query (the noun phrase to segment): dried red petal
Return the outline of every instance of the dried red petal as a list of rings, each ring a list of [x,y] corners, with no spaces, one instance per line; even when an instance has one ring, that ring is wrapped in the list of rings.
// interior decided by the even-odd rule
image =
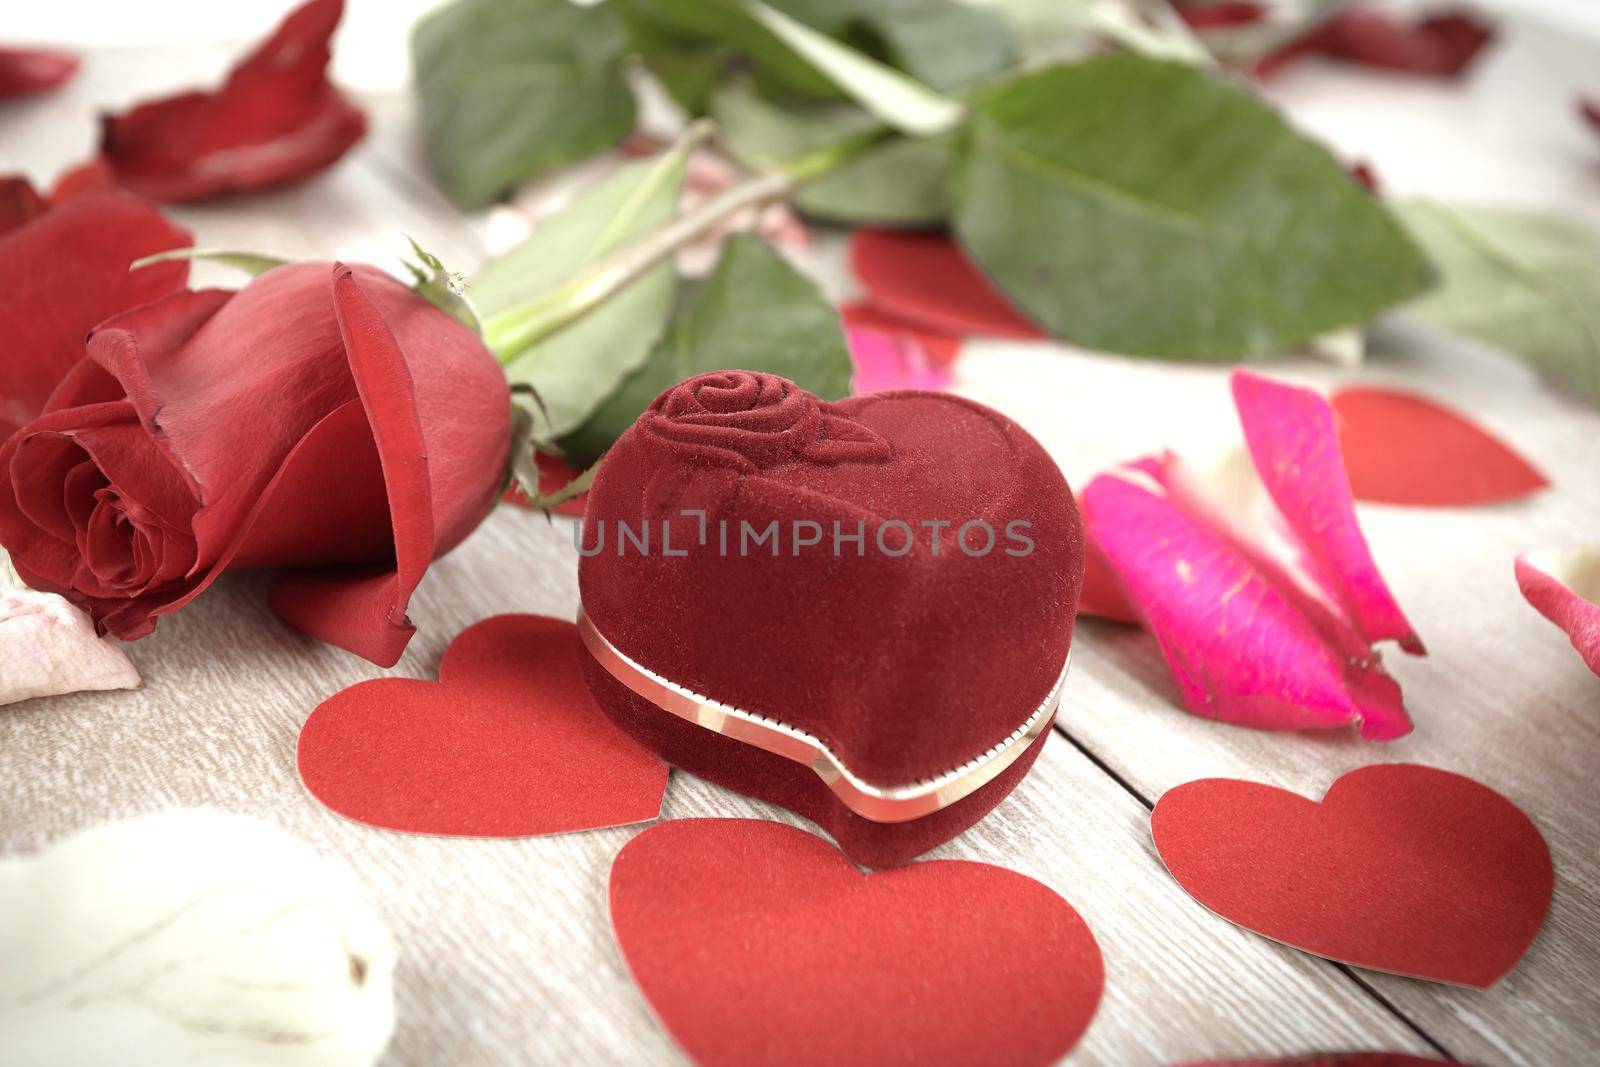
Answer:
[[[193,91],[141,105],[123,115],[104,117],[101,150],[121,186],[148,198],[165,202],[197,201],[228,192],[258,189],[300,180],[333,164],[365,133],[365,117],[326,78],[330,38],[342,16],[343,0],[309,0],[285,19],[273,35],[231,72],[223,86],[215,92]]]
[[[0,100],[27,96],[56,89],[68,82],[76,73],[80,64],[77,56],[58,51],[42,49],[0,48]]]
[[[1258,76],[1266,78],[1296,59],[1312,53],[1367,67],[1430,77],[1452,78],[1460,76],[1493,37],[1491,26],[1466,12],[1453,12],[1431,16],[1409,24],[1383,12],[1360,10],[1338,14],[1307,35],[1258,61],[1255,69]]]

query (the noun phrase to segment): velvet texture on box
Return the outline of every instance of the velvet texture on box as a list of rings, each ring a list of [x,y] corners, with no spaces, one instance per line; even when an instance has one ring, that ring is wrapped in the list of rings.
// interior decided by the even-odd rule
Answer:
[[[943,774],[986,752],[1023,724],[1050,692],[1066,659],[1082,577],[1083,537],[1072,495],[1057,467],[1034,440],[1004,416],[966,400],[938,393],[890,392],[826,403],[783,378],[750,372],[714,372],[689,379],[663,394],[611,450],[588,496],[580,580],[585,611],[600,633],[635,663],[703,696],[779,721],[820,739],[854,774],[877,786],[903,785]],[[852,813],[811,769],[675,717],[634,693],[585,652],[585,675],[599,703],[616,722],[676,766],[804,815],[828,830],[852,859],[872,867],[902,863],[971,827],[1015,786],[1037,755],[1043,737],[994,781],[942,811],[906,823],[877,823]]]

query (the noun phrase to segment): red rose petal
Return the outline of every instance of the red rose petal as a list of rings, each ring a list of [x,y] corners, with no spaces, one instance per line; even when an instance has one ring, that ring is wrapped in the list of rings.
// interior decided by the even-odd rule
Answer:
[[[366,128],[363,113],[342,97],[326,78],[330,39],[343,13],[343,0],[308,0],[282,22],[273,35],[231,72],[223,86],[215,92],[194,91],[140,105],[126,114],[104,117],[101,150],[123,188],[165,203],[195,201],[231,191],[251,190],[299,180],[332,165],[362,136]]]
[[[1348,964],[1437,981],[1488,989],[1515,966],[1539,931],[1550,902],[1554,876],[1548,849],[1536,826],[1512,802],[1469,778],[1412,763],[1363,767],[1337,778],[1320,803],[1283,789],[1246,781],[1210,778],[1181,785],[1163,794],[1151,815],[1151,829],[1158,852],[1172,875],[1194,899],[1229,921],[1296,948]]]
[[[0,100],[26,96],[48,91],[62,86],[74,76],[80,65],[77,56],[59,51],[0,47]]]
[[[1083,584],[1077,611],[1078,615],[1088,615],[1119,622],[1138,625],[1139,618],[1129,603],[1104,556],[1086,535],[1084,559],[1085,566]]]
[[[1356,386],[1338,389],[1331,397],[1344,463],[1355,497],[1364,501],[1414,506],[1463,507],[1519,499],[1550,485],[1547,479],[1523,457],[1464,416],[1422,396],[1384,388]]]
[[[851,267],[877,309],[919,326],[959,337],[970,335],[1039,339],[1048,335],[1021,315],[949,236],[858,227],[850,236]]]
[[[47,201],[39,195],[27,178],[13,175],[0,178],[0,236],[45,213],[49,206]]]
[[[0,321],[5,323],[5,355],[0,360],[0,440],[40,413],[55,386],[84,355],[86,334],[111,315],[183,288],[189,267],[183,261],[158,264],[130,272],[129,265],[142,256],[192,244],[190,235],[164,218],[154,207],[129,197],[96,195],[73,199],[0,236]]]
[[[960,349],[963,340],[960,336],[929,328],[913,321],[902,318],[873,304],[863,301],[852,301],[841,305],[839,309],[842,321],[846,329],[869,329],[895,337],[906,335],[915,340],[932,362],[944,366],[953,363]]]
[[[543,835],[637,822],[658,816],[668,768],[612,725],[590,696],[579,667],[579,638],[572,622],[531,615],[501,615],[478,623],[459,634],[443,655],[439,683],[402,679],[379,679],[358,683],[325,700],[311,714],[300,733],[297,768],[308,790],[336,813],[369,825],[414,833],[504,837]]]
[[[311,571],[284,575],[269,593],[274,611],[302,632],[347,649],[386,667],[395,664],[415,630],[406,615],[409,598],[435,555],[434,507],[427,448],[415,404],[415,391],[405,358],[382,316],[348,267],[336,266],[333,281],[335,309],[350,365],[381,459],[394,540],[395,566],[353,573]]]
[[[64,172],[59,176],[51,190],[50,199],[55,203],[60,203],[78,196],[94,193],[107,193],[115,191],[117,187],[116,176],[104,158],[96,157]]]
[[[828,842],[796,828],[755,819],[672,820],[644,830],[623,848],[612,865],[609,899],[613,928],[631,974],[655,1013],[690,1058],[704,1067],[764,1067],[894,1063],[1053,1064],[1078,1042],[1096,1012],[1104,981],[1102,958],[1092,934],[1076,911],[1051,889],[1023,875],[975,861],[928,861],[865,876]]]
[[[1595,133],[1600,134],[1600,101],[1583,98],[1579,100],[1579,110],[1581,115]]]
[[[1358,10],[1337,14],[1307,35],[1262,58],[1256,65],[1256,75],[1267,78],[1298,58],[1315,53],[1365,67],[1431,77],[1451,78],[1460,76],[1494,36],[1490,26],[1468,13],[1456,12],[1436,15],[1408,24],[1385,12]]]
[[[1592,672],[1600,677],[1600,544],[1560,550],[1549,549],[1520,556],[1515,563],[1515,572],[1521,593],[1532,606],[1565,632]]]
[[[1260,5],[1246,0],[1219,0],[1211,3],[1173,3],[1174,8],[1179,16],[1192,28],[1202,31],[1207,29],[1228,28],[1254,24],[1262,20],[1266,10]]]

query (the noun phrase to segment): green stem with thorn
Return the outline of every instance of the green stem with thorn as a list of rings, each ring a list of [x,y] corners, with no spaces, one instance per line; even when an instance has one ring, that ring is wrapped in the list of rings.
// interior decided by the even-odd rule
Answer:
[[[489,318],[484,324],[484,341],[504,366],[513,362],[527,349],[575,321],[683,247],[741,211],[783,199],[803,183],[830,172],[893,135],[887,127],[876,127],[791,160],[772,172],[747,178],[644,236],[602,258],[569,281],[527,303]]]

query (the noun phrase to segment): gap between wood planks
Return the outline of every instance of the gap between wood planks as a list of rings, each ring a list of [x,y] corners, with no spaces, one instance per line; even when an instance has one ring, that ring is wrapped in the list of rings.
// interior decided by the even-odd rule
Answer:
[[[1453,1062],[1460,1062],[1452,1052],[1403,1012],[1348,965],[1312,956],[1345,977],[1441,1056]],[[1148,811],[1153,810],[1154,802],[1135,787],[1086,745],[1073,736],[1058,720],[1053,724],[1053,730]]]

